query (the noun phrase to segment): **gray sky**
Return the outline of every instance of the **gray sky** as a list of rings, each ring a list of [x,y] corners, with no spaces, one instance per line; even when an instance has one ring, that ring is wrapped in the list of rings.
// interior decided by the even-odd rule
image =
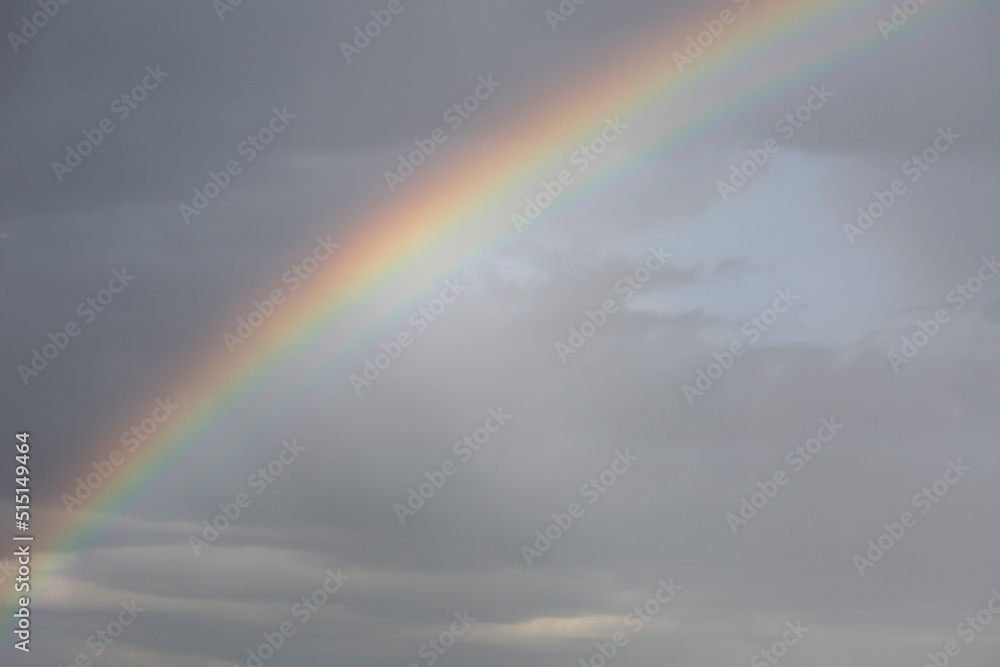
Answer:
[[[993,199],[1000,170],[1000,11],[981,1],[929,2],[883,42],[876,20],[894,11],[890,2],[860,3],[824,35],[874,35],[879,48],[816,68],[819,79],[772,85],[765,65],[734,49],[730,75],[699,95],[726,97],[728,84],[753,80],[752,98],[681,145],[649,149],[694,98],[606,111],[629,124],[565,207],[485,254],[472,242],[436,249],[326,328],[222,412],[175,466],[144,479],[136,468],[147,435],[204,407],[183,377],[198,359],[228,357],[225,336],[272,290],[282,288],[288,299],[235,354],[253,356],[262,337],[296,306],[292,267],[312,254],[322,270],[352,258],[351,239],[364,238],[366,214],[426,188],[437,167],[492,154],[510,123],[559,106],[558,90],[614,67],[659,29],[685,49],[682,28],[737,12],[713,47],[724,50],[775,3],[587,1],[553,31],[546,16],[557,0],[400,0],[401,11],[348,63],[340,44],[391,3],[381,1],[244,3],[221,15],[209,0],[165,3],[109,1],[66,3],[32,37],[3,44],[0,257],[0,413],[8,442],[19,429],[31,431],[32,521],[40,541],[34,545],[31,654],[3,638],[3,664],[69,665],[81,655],[95,665],[177,667],[248,665],[248,652],[288,630],[265,665],[382,667],[496,665],[624,667],[922,665],[953,641],[951,665],[986,667],[1000,654],[997,623],[967,624],[1000,590],[995,526],[1000,330],[1000,233]],[[90,519],[86,498],[68,515],[65,498],[132,426],[138,432],[113,480],[143,479],[137,500],[100,519],[106,530],[89,548],[57,551],[59,534]],[[391,193],[383,174],[488,77],[501,84],[412,178]],[[508,220],[539,187],[529,180],[467,225],[468,240]],[[781,147],[724,201],[718,184],[772,136]],[[787,140],[774,124],[807,101],[814,85],[833,93]],[[369,387],[350,381],[400,333],[410,342]],[[233,160],[221,193],[186,224],[179,207]],[[104,118],[115,128],[71,170],[52,168]],[[40,5],[18,0],[0,7],[2,32],[18,33]],[[893,204],[861,234],[844,228],[893,188]],[[51,336],[67,343],[36,375],[26,371]],[[203,525],[221,515],[220,503],[240,515],[211,540]],[[121,618],[130,622],[112,644],[96,638]],[[264,127],[274,134],[265,148],[242,142]],[[780,47],[782,56],[813,53],[814,43]],[[5,602],[12,602],[13,576],[0,569]],[[3,463],[9,484],[16,466],[13,447]],[[138,101],[119,99],[142,84]]]

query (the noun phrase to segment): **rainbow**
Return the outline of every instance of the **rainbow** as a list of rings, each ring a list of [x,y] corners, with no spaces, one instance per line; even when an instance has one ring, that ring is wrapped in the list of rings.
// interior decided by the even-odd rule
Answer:
[[[985,0],[923,5],[918,16],[886,42],[876,27],[877,20],[888,16],[892,4],[867,0],[750,0],[746,11],[732,4],[737,19],[681,73],[672,54],[685,49],[687,38],[705,30],[701,22],[719,17],[704,10],[664,32],[661,26],[633,39],[602,67],[560,87],[496,131],[499,141],[426,167],[392,202],[359,217],[354,236],[337,240],[343,247],[233,356],[217,344],[166,386],[184,402],[181,410],[88,500],[84,510],[51,521],[35,539],[53,559],[60,554],[81,555],[116,529],[115,513],[141,510],[180,487],[195,458],[221,462],[233,449],[228,445],[206,452],[206,444],[226,430],[242,430],[268,414],[248,407],[266,391],[270,415],[294,394],[322,382],[347,381],[348,365],[357,363],[359,353],[446,278],[477,268],[484,260],[535,235],[569,213],[595,191],[610,188],[660,156],[693,144],[711,132],[724,134],[727,127],[780,95],[799,95],[824,78],[864,65],[866,58],[891,48],[912,48],[917,39],[947,25],[957,29],[959,17],[972,19]],[[523,237],[513,230],[511,202],[535,194],[542,179],[551,179],[577,147],[595,137],[608,117],[641,118],[655,109],[669,109],[668,128],[642,151],[597,167],[588,182],[576,182]],[[35,598],[45,599],[44,580],[67,572],[64,563],[35,573]],[[86,460],[105,458],[119,443],[112,436]],[[16,597],[11,587],[4,587],[8,635]],[[326,342],[335,329],[349,343],[330,353]],[[573,29],[572,19],[558,29]]]

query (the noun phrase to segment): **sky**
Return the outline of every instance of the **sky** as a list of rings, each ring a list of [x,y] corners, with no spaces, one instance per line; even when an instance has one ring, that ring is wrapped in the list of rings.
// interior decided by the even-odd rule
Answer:
[[[815,2],[816,14],[786,0],[439,0],[88,2],[15,0],[0,7],[3,150],[0,154],[0,419],[4,444],[0,575],[3,665],[202,667],[669,666],[994,665],[1000,650],[1000,573],[995,564],[1000,374],[1000,234],[994,201],[1000,170],[1000,9],[981,0]],[[16,592],[18,536],[30,535],[29,592]],[[15,525],[17,478],[30,469],[29,527]],[[30,609],[30,641],[15,633],[20,607]],[[27,432],[29,460],[17,461],[18,434]]]

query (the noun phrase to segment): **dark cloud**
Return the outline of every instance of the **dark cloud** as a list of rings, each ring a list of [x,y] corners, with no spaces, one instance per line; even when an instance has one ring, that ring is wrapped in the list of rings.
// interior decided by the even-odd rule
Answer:
[[[819,78],[732,101],[726,119],[653,155],[649,146],[676,131],[677,99],[622,110],[632,127],[563,210],[542,216],[528,233],[472,265],[442,264],[438,257],[472,258],[481,246],[422,257],[309,342],[214,418],[176,461],[163,462],[136,496],[115,506],[94,543],[37,558],[35,648],[24,664],[69,664],[79,652],[105,665],[232,666],[288,619],[298,630],[266,665],[426,665],[418,651],[466,610],[479,621],[440,657],[440,664],[574,664],[622,629],[631,639],[614,660],[623,665],[745,663],[799,618],[811,629],[786,660],[809,666],[898,664],[940,649],[963,618],[984,606],[995,584],[996,447],[998,281],[957,301],[952,295],[1000,251],[992,194],[997,174],[997,10],[963,1],[950,10],[928,4],[881,48],[818,70]],[[39,527],[66,521],[63,496],[167,395],[179,402],[178,424],[207,406],[191,381],[206,360],[225,357],[223,334],[323,238],[347,243],[370,212],[395,201],[382,174],[488,74],[504,86],[446,146],[442,156],[490,154],[510,120],[542,114],[571,83],[598,76],[662,24],[667,34],[716,16],[729,3],[401,1],[401,10],[348,64],[340,44],[391,3],[243,3],[222,16],[207,2],[71,2],[0,64],[6,141],[2,157],[0,411],[4,425],[32,431],[33,514]],[[820,83],[836,95],[725,203],[716,184]],[[359,396],[350,381],[436,297],[446,276],[469,285]],[[147,609],[100,658],[86,640],[133,599]],[[861,577],[854,559],[908,510],[917,523]],[[116,128],[60,182],[51,166],[107,116]],[[853,244],[844,228],[899,178],[907,189]],[[625,621],[670,576],[684,588],[636,635]],[[351,578],[304,624],[292,612],[339,566]],[[904,167],[950,126],[961,138],[914,181]],[[74,323],[80,330],[27,386],[18,370]],[[940,308],[950,317],[895,373],[890,359]],[[971,470],[924,514],[917,498],[959,460]],[[583,510],[527,567],[523,551],[574,503]],[[527,180],[470,226],[502,224],[537,184]],[[262,488],[252,482],[292,437],[306,450]],[[200,550],[191,544],[242,492],[252,501]],[[240,146],[269,123],[276,111],[290,122],[249,162]],[[150,76],[148,67],[169,73],[121,118],[114,102]],[[213,179],[222,191],[187,225],[178,207]],[[844,427],[810,459],[795,454],[830,418]],[[20,1],[0,7],[0,26],[14,31],[37,3]],[[512,415],[476,452],[470,445],[492,410]],[[734,534],[730,518],[755,492],[771,496]],[[770,322],[767,310],[781,288],[799,294],[798,306]],[[98,311],[93,305],[117,270],[135,276]],[[961,650],[967,665],[988,664],[988,638]],[[422,484],[427,499],[400,523],[398,510]],[[638,459],[625,473],[603,474],[625,450]],[[577,8],[554,32],[545,15],[563,5]],[[136,476],[144,448],[113,474]],[[70,530],[95,507],[86,502],[68,522]],[[230,159],[240,162],[240,173],[220,176]],[[253,339],[238,354],[259,354]],[[689,402],[685,384],[703,393]]]

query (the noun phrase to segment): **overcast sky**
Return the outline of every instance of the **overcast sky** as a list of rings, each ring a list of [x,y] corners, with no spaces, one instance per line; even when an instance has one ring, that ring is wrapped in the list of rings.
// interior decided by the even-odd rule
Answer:
[[[935,653],[962,667],[994,666],[1000,651],[1000,578],[996,524],[1000,379],[1000,232],[995,205],[1000,166],[1000,10],[983,1],[931,0],[884,40],[877,21],[893,14],[892,2],[860,2],[826,33],[830,55],[813,80],[770,85],[766,53],[733,52],[714,88],[605,112],[629,126],[602,130],[611,144],[566,204],[517,235],[509,215],[539,191],[536,178],[506,193],[512,199],[469,220],[467,239],[499,220],[509,233],[488,252],[474,242],[425,256],[331,321],[212,419],[180,459],[147,478],[135,500],[100,518],[103,533],[87,549],[52,550],[94,507],[78,497],[76,477],[99,470],[114,447],[123,455],[108,484],[139,478],[135,464],[162,431],[200,409],[194,362],[263,352],[230,337],[263,297],[284,290],[262,331],[296,308],[296,281],[348,261],[373,212],[429,186],[435,168],[494,154],[516,119],[558,108],[566,84],[605,76],[659,33],[686,49],[684,28],[735,13],[712,47],[723,50],[781,18],[780,2],[601,0],[366,0],[228,4],[228,0],[68,2],[42,21],[36,1],[13,0],[0,6],[3,149],[0,153],[0,401],[6,490],[14,486],[14,433],[31,432],[31,513],[35,531],[30,655],[4,636],[2,664],[150,666],[570,667],[840,666],[925,665]],[[481,101],[411,179],[390,189],[384,174],[450,118],[442,113],[478,90]],[[727,97],[741,80],[755,86],[718,121],[697,123],[683,141],[654,145],[688,104]],[[807,40],[780,47],[784,64],[826,53]],[[372,15],[387,22],[363,49],[345,49]],[[3,549],[3,600],[13,601],[12,549]],[[364,370],[385,348],[399,353],[376,378]],[[860,35],[872,49],[860,59],[840,45]],[[89,155],[66,155],[89,136],[101,139]],[[213,182],[222,192],[204,203],[192,191]],[[3,516],[13,515],[12,493],[3,493]],[[860,227],[858,206],[875,214]]]

